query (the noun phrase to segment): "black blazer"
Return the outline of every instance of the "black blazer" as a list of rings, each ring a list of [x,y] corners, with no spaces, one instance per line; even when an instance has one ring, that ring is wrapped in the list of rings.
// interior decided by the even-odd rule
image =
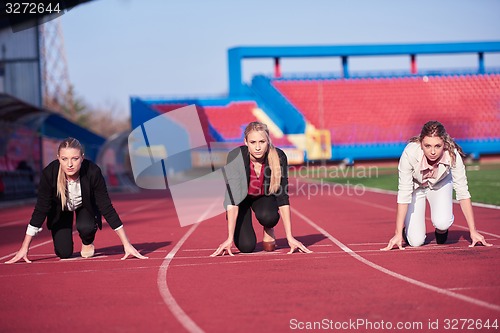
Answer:
[[[101,213],[109,224],[114,230],[123,224],[122,223],[110,200],[104,178],[99,167],[94,163],[86,159],[83,159],[80,171],[80,181],[82,196],[82,207],[88,210],[94,216],[96,223],[101,230],[102,224]],[[50,230],[59,221],[62,210],[61,201],[57,194],[57,177],[60,163],[57,159],[43,169],[38,190],[38,197],[30,222],[33,227],[41,227],[47,217],[47,226]]]
[[[236,148],[229,152],[227,159],[227,165],[223,168],[226,180],[227,190],[224,202],[224,208],[228,205],[237,205],[243,201],[248,194],[248,189],[250,181],[250,156],[247,145]],[[264,194],[267,196],[272,195],[276,196],[278,206],[289,205],[288,186],[288,164],[286,155],[281,149],[276,148],[279,157],[281,170],[281,178],[280,187],[276,193],[272,194],[269,193],[271,170],[266,156],[266,164],[264,170]]]

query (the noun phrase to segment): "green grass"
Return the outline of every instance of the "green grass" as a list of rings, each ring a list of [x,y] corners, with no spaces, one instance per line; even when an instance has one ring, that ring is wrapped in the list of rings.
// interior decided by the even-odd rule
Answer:
[[[349,167],[345,169],[341,169],[334,167],[330,167],[327,169],[321,169],[319,173],[317,168],[308,171],[306,176],[318,179],[322,179],[325,181],[346,184],[361,184],[367,187],[397,191],[398,179],[397,168],[380,167],[380,168],[371,167],[371,168],[361,166],[359,167]],[[500,164],[486,164],[482,165],[475,164],[467,166],[467,174],[469,189],[472,197],[472,201],[496,205],[500,205]],[[304,176],[303,170],[300,176]]]
[[[500,205],[500,164],[490,165],[480,166],[479,170],[469,170],[467,173],[469,188],[473,201],[496,205]]]

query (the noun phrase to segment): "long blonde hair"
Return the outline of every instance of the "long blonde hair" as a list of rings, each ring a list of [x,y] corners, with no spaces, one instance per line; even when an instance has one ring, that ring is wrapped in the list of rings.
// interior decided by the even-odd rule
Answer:
[[[59,167],[57,181],[57,196],[61,199],[62,210],[65,210],[67,199],[67,183],[66,176],[60,164]],[[62,148],[73,148],[79,150],[83,157],[84,151],[83,147],[77,139],[70,137],[68,137],[59,144],[58,151],[58,157]]]
[[[448,151],[452,160],[452,166],[455,166],[456,160],[456,156],[455,151],[456,149],[462,158],[466,156],[461,147],[456,143],[446,131],[444,125],[437,121],[428,121],[423,127],[419,136],[416,136],[410,139],[409,142],[420,142],[420,144],[425,137],[438,137],[442,139],[444,143],[444,149]]]
[[[281,169],[279,157],[276,149],[272,143],[267,125],[263,123],[259,122],[251,122],[246,126],[244,133],[245,141],[251,131],[259,131],[264,132],[268,144],[268,148],[267,157],[269,165],[271,172],[271,180],[269,189],[270,193],[275,193],[279,191],[281,180]]]

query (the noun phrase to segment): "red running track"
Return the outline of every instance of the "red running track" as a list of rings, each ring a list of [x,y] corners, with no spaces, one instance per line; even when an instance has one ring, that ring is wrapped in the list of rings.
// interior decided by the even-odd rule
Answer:
[[[478,328],[489,320],[490,325],[500,320],[499,209],[475,207],[477,226],[494,246],[469,248],[469,238],[465,221],[457,204],[455,208],[456,221],[450,230],[449,243],[439,246],[435,244],[432,226],[428,220],[428,243],[419,248],[381,252],[394,231],[395,194],[370,192],[356,193],[343,187],[325,187],[315,195],[311,195],[312,185],[297,183],[291,190],[293,234],[315,253],[286,255],[288,250],[281,222],[276,229],[279,249],[272,253],[262,252],[260,242],[255,253],[213,258],[209,256],[226,235],[225,221],[222,215],[199,224],[182,228],[178,224],[173,204],[167,192],[148,192],[113,195],[113,202],[124,222],[128,236],[139,251],[149,256],[148,260],[129,259],[120,261],[123,251],[118,238],[107,225],[96,237],[96,257],[89,259],[75,258],[60,260],[55,257],[49,232],[45,230],[34,241],[30,253],[33,264],[0,265],[0,280],[2,299],[0,307],[0,332],[90,332],[263,332],[326,331],[379,332],[383,331],[414,332],[499,332],[498,328]],[[3,208],[0,213],[0,258],[3,263],[19,249],[33,205],[25,205],[14,208]],[[78,238],[75,234],[75,251],[79,250]],[[255,224],[259,241],[262,232]]]

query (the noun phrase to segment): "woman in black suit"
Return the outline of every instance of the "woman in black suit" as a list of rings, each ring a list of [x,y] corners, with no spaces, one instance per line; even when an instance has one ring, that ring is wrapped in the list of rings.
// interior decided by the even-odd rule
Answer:
[[[125,259],[130,255],[143,259],[147,258],[139,253],[128,240],[121,221],[109,198],[105,182],[99,167],[91,161],[84,159],[83,148],[77,139],[67,138],[59,145],[57,159],[50,163],[42,172],[39,187],[37,201],[21,248],[13,258],[5,263],[14,263],[22,259],[29,264],[28,253],[30,244],[33,237],[42,230],[42,224],[47,218],[47,226],[51,231],[56,255],[62,259],[71,257],[73,253],[72,225],[74,215],[76,215],[76,227],[82,242],[81,256],[87,258],[93,256],[95,249],[93,243],[98,228],[102,229],[101,213],[118,235],[124,247],[125,254],[121,259]]]
[[[228,189],[224,204],[228,225],[228,237],[211,256],[223,255],[227,251],[228,255],[233,255],[231,249],[233,242],[240,251],[246,253],[254,251],[256,244],[256,236],[252,224],[252,209],[259,223],[263,226],[263,247],[265,251],[275,251],[275,242],[274,227],[282,217],[286,236],[290,249],[289,254],[297,250],[307,253],[312,252],[292,236],[290,207],[288,194],[287,159],[285,153],[272,145],[267,126],[259,122],[252,122],[245,128],[245,144],[229,152],[224,172],[226,177]]]

